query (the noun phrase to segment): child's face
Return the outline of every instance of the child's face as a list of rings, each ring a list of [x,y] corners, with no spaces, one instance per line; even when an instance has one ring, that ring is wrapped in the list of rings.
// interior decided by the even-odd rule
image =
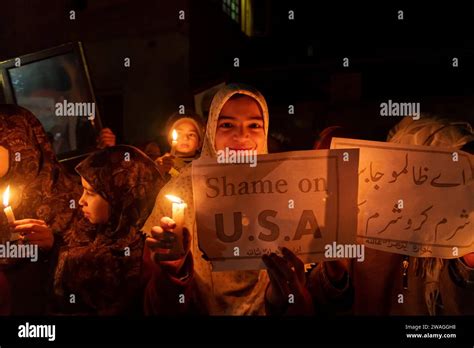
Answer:
[[[83,194],[80,199],[79,203],[82,208],[85,217],[93,224],[103,224],[107,223],[110,217],[110,206],[108,202],[97,193],[94,190],[84,178],[81,178],[82,184],[84,190]]]
[[[198,149],[199,145],[199,139],[198,132],[195,126],[192,122],[183,121],[175,128],[178,136],[176,148],[176,152],[179,154],[191,156],[195,154]]]
[[[266,137],[264,130],[264,125],[263,116],[257,101],[252,98],[247,96],[243,96],[236,99],[228,100],[224,105],[219,116],[216,133],[215,142],[215,147],[216,151],[225,150],[226,147],[233,150],[256,150],[258,155],[264,153]]]

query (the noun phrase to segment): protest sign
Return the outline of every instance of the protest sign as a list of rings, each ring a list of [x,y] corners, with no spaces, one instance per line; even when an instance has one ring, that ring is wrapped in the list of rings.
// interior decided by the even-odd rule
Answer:
[[[474,226],[470,219],[474,206],[473,155],[454,149],[337,138],[333,138],[331,148],[338,149],[360,148],[359,165],[358,222],[358,238],[368,247],[385,251],[415,256],[428,257],[456,258],[474,251]]]
[[[199,246],[212,263],[214,271],[244,269],[256,269],[265,268],[260,256],[273,252],[279,252],[278,248],[284,246],[295,252],[305,263],[313,262],[324,258],[325,246],[334,242],[348,244],[355,242],[357,215],[357,183],[358,149],[350,150],[319,150],[291,152],[258,156],[257,164],[222,164],[213,159],[201,159],[193,162],[193,191]]]

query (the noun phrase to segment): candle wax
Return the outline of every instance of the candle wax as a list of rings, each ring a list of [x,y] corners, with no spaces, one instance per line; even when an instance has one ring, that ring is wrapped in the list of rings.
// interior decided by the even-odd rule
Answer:
[[[14,223],[15,219],[14,213],[13,212],[11,206],[7,206],[4,210],[5,213],[7,217],[7,219],[10,224],[13,223]],[[20,234],[15,232],[12,232],[10,236],[10,241],[15,241],[19,239],[20,239]]]
[[[184,254],[182,234],[182,232],[184,225],[184,218],[185,208],[188,206],[184,203],[172,203],[172,219],[176,222],[176,226],[173,231],[177,234],[178,239],[177,248],[176,252],[179,254]]]
[[[12,210],[11,206],[6,206],[8,207],[4,208],[4,211],[7,217],[7,219],[9,223],[13,223],[15,221],[15,217]]]
[[[172,142],[171,155],[174,156],[176,155],[176,152],[177,140],[173,140]]]

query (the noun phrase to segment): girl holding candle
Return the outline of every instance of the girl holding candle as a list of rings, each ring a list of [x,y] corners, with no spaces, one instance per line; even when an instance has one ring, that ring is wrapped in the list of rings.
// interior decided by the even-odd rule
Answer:
[[[285,250],[282,257],[272,254],[264,258],[268,271],[242,271],[212,272],[210,263],[205,260],[198,246],[197,234],[195,222],[192,190],[191,167],[186,166],[180,176],[173,179],[160,191],[152,214],[145,224],[144,230],[151,233],[146,243],[152,251],[152,256],[158,266],[164,269],[162,273],[190,291],[193,297],[187,297],[187,305],[192,306],[201,313],[213,315],[262,315],[266,313],[303,314],[312,314],[312,301],[305,287],[304,269],[301,261],[289,250]],[[267,139],[269,118],[267,105],[262,95],[252,87],[238,84],[230,84],[218,91],[213,100],[208,121],[202,155],[216,158],[216,152],[227,147],[234,150],[255,150],[259,154],[267,154]],[[185,255],[176,259],[173,264],[163,262],[159,242],[165,239],[164,233],[175,231],[177,223],[173,221],[170,201],[166,197],[167,193],[178,196],[187,204],[182,230]],[[177,302],[179,292],[167,296],[163,292],[155,293],[148,291],[146,295],[147,302],[154,304],[149,314],[157,314],[171,312],[171,304]],[[284,304],[288,297],[289,286],[293,291],[296,299],[293,307],[287,309]],[[183,308],[184,304],[177,304],[176,308]]]
[[[166,129],[168,130],[168,140],[171,146],[171,153],[167,153],[157,159],[160,169],[165,175],[168,181],[173,176],[178,175],[181,170],[188,164],[199,157],[203,141],[204,131],[204,123],[202,119],[199,115],[193,113],[181,114],[175,113],[170,118],[167,123]]]
[[[60,249],[58,264],[55,272],[54,289],[56,299],[53,311],[65,314],[100,315],[116,315],[134,312],[141,313],[141,277],[144,240],[141,230],[142,226],[153,209],[154,202],[160,187],[164,184],[156,164],[151,159],[138,149],[130,146],[121,145],[107,148],[92,154],[76,167],[76,171],[82,177],[83,193],[79,203],[86,218],[97,227],[96,233],[86,233],[82,230],[72,229],[63,235],[66,242]],[[75,303],[69,302],[69,294],[75,294]]]

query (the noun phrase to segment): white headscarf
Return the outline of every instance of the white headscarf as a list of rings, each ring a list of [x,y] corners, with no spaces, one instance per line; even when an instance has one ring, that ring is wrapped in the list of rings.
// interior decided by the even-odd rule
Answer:
[[[464,145],[474,139],[474,132],[470,124],[466,122],[458,122],[445,119],[432,115],[422,114],[419,120],[414,120],[408,117],[405,118],[393,128],[388,134],[387,141],[396,143],[455,148],[459,149]]]
[[[161,218],[172,214],[171,203],[165,198],[165,194],[171,194],[179,197],[187,203],[188,207],[185,213],[185,226],[190,232],[192,236],[191,251],[193,255],[195,277],[197,285],[198,297],[207,313],[213,315],[265,315],[264,294],[269,281],[266,271],[242,271],[212,272],[211,264],[202,258],[203,254],[199,248],[197,230],[195,222],[195,213],[192,184],[191,165],[184,168],[179,176],[169,181],[159,193],[152,213],[146,222],[143,230],[147,232],[154,226],[160,225]],[[264,98],[258,91],[252,87],[241,84],[229,84],[218,91],[214,97],[211,105],[201,157],[216,157],[215,140],[218,118],[225,103],[235,94],[243,94],[251,97],[256,100],[262,110],[265,134],[268,135],[269,112]],[[265,153],[267,153],[267,142],[265,138]]]
[[[250,86],[242,84],[229,84],[219,90],[214,97],[211,104],[209,116],[207,124],[205,140],[202,151],[202,156],[216,157],[215,142],[215,138],[219,116],[222,109],[226,102],[232,97],[237,94],[246,95],[254,99],[259,105],[263,115],[264,126],[264,130],[266,137],[268,134],[269,114],[266,102],[262,94],[254,88]],[[264,149],[264,153],[268,153],[267,146],[267,140],[265,137]]]

